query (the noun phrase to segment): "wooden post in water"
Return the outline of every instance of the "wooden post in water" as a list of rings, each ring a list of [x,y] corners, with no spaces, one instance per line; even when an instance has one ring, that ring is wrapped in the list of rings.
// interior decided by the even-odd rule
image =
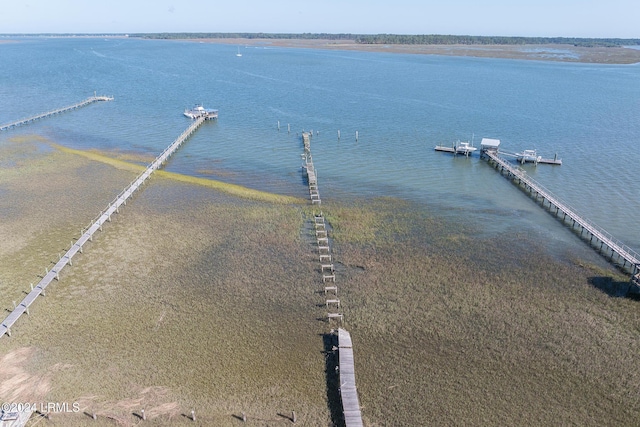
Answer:
[[[290,133],[290,124],[288,124],[288,133]]]
[[[340,130],[338,130],[337,133],[338,140],[340,140]]]
[[[358,141],[358,137],[359,137],[358,131],[356,131],[355,134],[355,138],[356,142]]]
[[[278,119],[277,124],[277,128],[279,132],[280,130],[280,122]]]

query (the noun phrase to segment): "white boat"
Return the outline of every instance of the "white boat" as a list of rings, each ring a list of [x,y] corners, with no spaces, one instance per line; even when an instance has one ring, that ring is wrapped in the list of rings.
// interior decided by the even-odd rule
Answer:
[[[214,109],[206,109],[201,105],[197,105],[191,109],[185,109],[184,114],[187,118],[195,119],[200,117],[204,117],[209,120],[212,119],[216,119],[218,116],[218,110]]]
[[[468,155],[472,153],[477,150],[477,148],[472,146],[469,142],[458,142],[456,145],[455,150],[457,154],[461,154]]]
[[[541,156],[538,156],[536,150],[522,150],[524,151],[520,153],[516,153],[516,157],[517,161],[521,163],[530,162],[537,163],[541,160]]]

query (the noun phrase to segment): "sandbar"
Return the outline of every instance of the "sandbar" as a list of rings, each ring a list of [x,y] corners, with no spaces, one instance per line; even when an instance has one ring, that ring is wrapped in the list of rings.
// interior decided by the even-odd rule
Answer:
[[[584,47],[565,44],[519,45],[429,45],[373,44],[362,44],[347,40],[307,39],[254,39],[232,38],[216,38],[214,39],[194,39],[193,41],[213,43],[241,45],[253,47],[276,47],[357,51],[411,54],[457,56],[487,58],[498,58],[528,60],[570,62],[612,64],[631,64],[640,62],[640,49],[620,47]]]

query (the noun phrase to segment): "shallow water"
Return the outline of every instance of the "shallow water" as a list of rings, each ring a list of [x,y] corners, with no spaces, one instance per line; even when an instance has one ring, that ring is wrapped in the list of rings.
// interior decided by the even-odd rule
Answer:
[[[74,148],[110,150],[156,155],[189,125],[181,111],[197,102],[220,109],[220,120],[202,127],[167,165],[169,171],[216,178],[264,190],[305,197],[299,169],[301,147],[299,135],[302,130],[314,130],[312,149],[323,198],[391,195],[442,208],[442,213],[466,222],[471,216],[480,221],[484,233],[522,227],[538,230],[540,239],[574,244],[576,238],[496,172],[478,159],[455,158],[432,150],[435,145],[470,139],[477,145],[482,137],[500,138],[506,151],[536,148],[543,157],[560,156],[563,166],[524,166],[528,173],[575,209],[635,249],[640,249],[640,199],[632,178],[638,165],[632,154],[640,131],[638,65],[604,65],[257,47],[243,46],[241,58],[235,56],[236,46],[186,42],[115,39],[31,39],[0,45],[3,58],[0,71],[6,78],[0,82],[0,122],[7,122],[75,102],[94,93],[116,96],[114,102],[100,103],[1,134],[0,142],[14,135],[37,133]]]

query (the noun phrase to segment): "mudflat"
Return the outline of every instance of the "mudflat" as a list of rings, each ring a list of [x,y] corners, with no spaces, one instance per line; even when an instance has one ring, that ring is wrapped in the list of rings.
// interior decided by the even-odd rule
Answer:
[[[640,49],[620,47],[586,47],[558,44],[528,45],[426,45],[362,44],[346,40],[300,39],[196,39],[201,42],[245,45],[255,47],[261,46],[265,47],[270,46],[336,50],[351,50],[375,52],[476,57],[573,62],[613,64],[630,64],[640,62]]]
[[[327,362],[326,334],[337,325],[328,323],[310,206],[242,198],[204,185],[160,175],[153,177],[48,290],[15,326],[11,337],[0,338],[0,401],[77,402],[80,411],[52,414],[52,421],[61,425],[138,425],[144,408],[149,425],[191,425],[191,409],[203,425],[231,426],[240,424],[243,412],[252,425],[287,425],[294,410],[300,425],[338,425],[332,367]],[[356,374],[365,425],[634,425],[640,415],[635,395],[640,385],[640,373],[630,368],[640,347],[640,318],[636,300],[612,297],[601,290],[624,286],[628,279],[612,270],[591,265],[567,255],[561,260],[527,238],[527,230],[510,230],[491,238],[477,236],[475,222],[454,223],[436,207],[392,198],[356,198],[335,201],[325,192],[322,207],[328,223],[345,325],[353,338]],[[59,149],[40,138],[23,138],[3,144],[0,178],[2,234],[0,307],[7,310],[66,245],[138,172]]]

